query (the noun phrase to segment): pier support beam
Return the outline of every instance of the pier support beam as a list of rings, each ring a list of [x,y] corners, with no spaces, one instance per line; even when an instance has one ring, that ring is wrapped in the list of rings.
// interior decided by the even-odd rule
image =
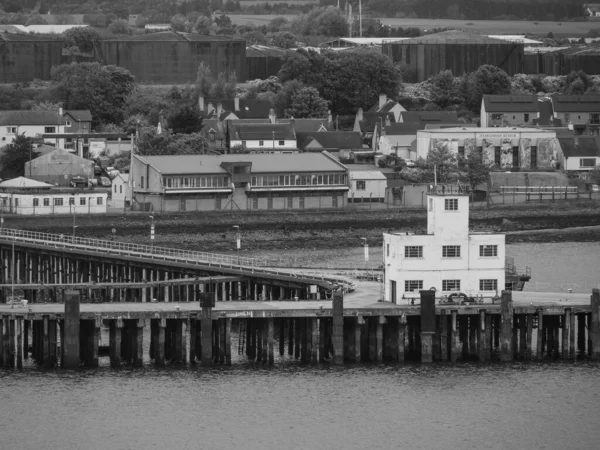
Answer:
[[[501,316],[500,357],[501,361],[506,362],[513,360],[513,310],[512,295],[511,291],[502,291],[501,306]]]
[[[433,362],[433,336],[435,333],[436,314],[435,309],[435,291],[427,290],[420,290],[420,297],[421,321],[421,362],[425,363],[429,363]]]
[[[110,362],[111,366],[119,366],[121,363],[121,352],[122,338],[123,320],[119,318],[111,320],[109,324],[109,348]]]
[[[591,320],[589,333],[591,344],[591,358],[595,360],[600,360],[600,289],[593,289],[591,299]]]
[[[212,328],[212,306],[203,306],[201,313],[201,364],[204,366],[208,366],[212,365],[213,355],[213,347],[212,336],[213,332]]]
[[[268,364],[273,366],[274,362],[274,318],[267,318],[267,336]]]
[[[479,310],[479,320],[477,328],[477,336],[478,356],[478,360],[482,362],[486,360],[486,355],[487,357],[486,350],[487,342],[485,338],[486,336],[485,332],[486,326],[486,317],[485,310]]]
[[[543,310],[538,308],[537,313],[537,320],[538,324],[537,328],[536,351],[536,355],[537,359],[543,359],[544,355],[544,350],[543,346],[544,340],[544,325]]]
[[[362,327],[365,323],[364,316],[357,316],[356,324],[355,322],[354,326],[353,335],[354,343],[350,347],[354,349],[354,353],[353,358],[354,362],[361,363],[361,344],[362,340],[361,335],[361,331]]]
[[[344,360],[344,344],[343,339],[344,335],[343,324],[343,292],[340,290],[334,292],[333,299],[333,328],[332,332],[333,350],[333,364],[343,364]]]
[[[68,369],[75,369],[79,367],[80,358],[80,300],[78,291],[65,291],[64,333],[63,340],[61,345],[62,351],[62,367]]]
[[[450,336],[450,362],[454,363],[457,361],[458,345],[457,319],[457,310],[451,311]]]

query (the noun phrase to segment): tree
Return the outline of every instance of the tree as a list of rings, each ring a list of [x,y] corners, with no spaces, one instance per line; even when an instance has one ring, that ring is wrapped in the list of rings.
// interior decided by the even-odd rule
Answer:
[[[306,14],[302,14],[296,17],[291,24],[291,28],[294,33],[303,35],[344,36],[348,34],[349,28],[347,19],[341,10],[333,6],[322,7],[314,8]]]
[[[596,165],[589,173],[590,181],[595,184],[600,184],[600,165]]]
[[[209,96],[211,87],[214,80],[209,66],[203,62],[198,65],[197,76],[195,90],[200,96],[207,97]]]
[[[62,103],[66,109],[89,109],[92,115],[94,126],[103,123],[122,123],[127,98],[135,88],[135,79],[127,69],[112,65],[104,66],[97,62],[91,63],[72,63],[53,67],[51,71],[52,83],[49,92],[52,101]]]
[[[328,109],[328,102],[320,97],[319,92],[314,87],[306,87],[301,89],[291,97],[290,106],[285,112],[286,117],[303,118],[320,118],[327,117]]]
[[[184,16],[180,14],[176,14],[171,20],[171,28],[175,31],[181,32],[185,32],[187,28],[187,24],[188,22],[185,16]]]
[[[93,51],[95,41],[100,39],[99,33],[94,29],[90,27],[76,27],[65,31],[62,35],[63,38],[67,47],[77,47],[82,52],[88,53]]]
[[[195,33],[203,35],[210,35],[211,33],[212,26],[212,22],[210,18],[205,16],[200,16],[202,17],[199,17],[194,25],[193,30]]]
[[[275,47],[284,48],[291,48],[296,47],[296,36],[289,32],[271,32],[266,35],[267,44]]]
[[[31,110],[38,111],[57,111],[62,107],[62,103],[55,103],[44,101],[35,101],[31,106]]]
[[[33,139],[25,136],[24,133],[16,136],[12,143],[5,145],[0,152],[0,178],[5,179],[11,179],[20,176],[24,176],[25,164],[31,160],[38,157],[39,153],[32,150]]]
[[[155,127],[142,129],[137,142],[137,147],[139,154],[148,156],[153,155],[170,155],[193,154],[206,154],[210,147],[207,139],[199,133],[183,134],[174,134],[164,133],[158,134]]]
[[[438,183],[439,182],[444,183],[450,181],[450,174],[455,172],[457,167],[457,160],[455,155],[449,150],[447,146],[442,143],[438,143],[434,148],[430,149],[427,155],[426,164],[427,169],[434,173]]]
[[[194,108],[188,105],[186,105],[177,109],[168,115],[167,119],[168,127],[172,133],[181,134],[187,134],[196,133],[200,131],[202,127],[202,118],[197,108]]]
[[[131,33],[131,28],[129,25],[128,21],[123,19],[116,19],[110,24],[109,29],[112,33],[120,35],[127,35]]]
[[[236,87],[237,81],[235,73],[229,74],[229,75],[224,72],[220,72],[216,80],[212,84],[209,93],[210,98],[219,99],[233,99],[236,94]]]
[[[443,109],[451,104],[460,102],[457,80],[453,75],[451,70],[444,70],[435,75],[429,80],[430,88],[431,100],[436,104]]]
[[[511,80],[507,73],[495,66],[489,65],[483,65],[474,72],[467,74],[463,77],[462,90],[462,94],[467,101],[467,105],[474,110],[479,110],[483,96],[487,94],[496,95],[505,95],[510,94],[511,86]]]
[[[490,176],[490,167],[483,163],[482,155],[480,150],[474,150],[464,157],[458,157],[458,171],[459,181],[469,186],[473,192],[480,184],[487,183]]]
[[[33,25],[43,25],[47,24],[47,21],[38,13],[32,13],[28,18],[26,24],[25,23],[26,26]]]

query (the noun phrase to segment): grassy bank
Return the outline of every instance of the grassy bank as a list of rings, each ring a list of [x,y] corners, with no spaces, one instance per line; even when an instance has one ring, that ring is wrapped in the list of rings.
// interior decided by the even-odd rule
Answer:
[[[362,237],[366,237],[373,246],[381,243],[382,233],[389,230],[408,231],[420,230],[426,228],[426,210],[396,210],[347,210],[312,212],[287,212],[283,211],[257,212],[219,212],[176,214],[154,214],[156,229],[155,245],[210,251],[227,251],[233,248],[235,241],[234,225],[239,225],[243,238],[243,248],[248,249],[287,249],[352,247]],[[596,225],[600,224],[600,202],[587,200],[539,204],[529,204],[498,206],[488,209],[476,209],[471,211],[470,227],[482,231],[496,231],[558,229]],[[110,239],[112,227],[116,229],[116,239],[129,242],[149,243],[150,220],[147,213],[129,213],[103,216],[76,216],[76,234],[80,236]],[[71,215],[54,217],[5,217],[5,227],[71,235],[73,222]],[[552,242],[556,233],[530,234],[508,236],[508,242]],[[600,231],[570,234],[568,240],[600,240]],[[510,223],[503,226],[503,219],[508,219]]]

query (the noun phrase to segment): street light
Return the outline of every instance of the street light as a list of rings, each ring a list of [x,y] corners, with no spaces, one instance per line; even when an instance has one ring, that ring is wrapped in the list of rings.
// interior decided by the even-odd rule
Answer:
[[[236,240],[237,256],[237,260],[238,266],[240,263],[240,258],[241,238],[239,225],[235,225],[231,228],[235,228],[236,230]]]
[[[364,255],[365,267],[366,269],[369,259],[369,249],[367,239],[366,237],[363,237],[359,238],[363,241],[364,251]]]
[[[154,242],[155,234],[154,216],[150,215],[149,217],[151,220],[150,236],[151,244],[152,249],[153,247]]]

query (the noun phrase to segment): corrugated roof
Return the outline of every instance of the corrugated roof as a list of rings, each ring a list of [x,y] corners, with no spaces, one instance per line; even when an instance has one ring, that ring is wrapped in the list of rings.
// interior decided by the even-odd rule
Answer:
[[[294,154],[239,154],[217,155],[187,155],[165,156],[144,156],[140,158],[146,161],[165,175],[172,174],[224,174],[228,172],[221,167],[221,163],[235,163],[248,162],[252,164],[251,173],[317,172],[345,171],[344,166],[322,153],[296,153]]]
[[[253,45],[246,47],[246,57],[283,57],[288,50],[275,47],[271,47],[259,45]]]
[[[528,38],[523,35],[487,35],[489,38],[502,40],[512,42],[518,42],[523,43],[526,45],[540,45],[544,42],[535,40]]]
[[[324,149],[333,149],[337,150],[342,149],[362,149],[362,138],[360,132],[336,131],[326,131],[324,132],[297,132],[296,134],[299,148],[303,149],[315,139]]]
[[[230,127],[230,140],[269,140],[274,139],[291,140],[295,140],[296,138],[294,131],[290,124],[272,124],[235,124]]]
[[[57,125],[65,125],[65,118],[59,115],[57,111],[42,111],[20,110],[8,110],[6,111],[0,111],[0,125],[12,125],[16,126],[23,125],[46,125],[50,126]]]
[[[52,34],[61,34],[70,29],[75,28],[82,28],[87,27],[90,25],[74,24],[65,24],[61,25],[57,24],[56,25],[48,24],[43,24],[39,25],[32,25],[24,26],[24,31],[29,33]]]
[[[0,183],[0,189],[29,189],[52,188],[53,185],[21,176],[16,178],[4,181]]]
[[[600,136],[587,136],[571,136],[567,137],[563,136],[559,136],[558,138],[564,157],[600,157]]]
[[[553,108],[555,112],[587,112],[600,113],[600,95],[596,94],[574,95],[566,95],[556,94],[551,97]]]
[[[427,44],[434,44],[447,42],[450,43],[473,44],[509,44],[505,41],[489,37],[488,36],[471,31],[453,30],[449,30],[441,32],[422,36],[408,39],[400,43],[403,44],[416,44],[420,43]],[[509,43],[515,45],[514,41]]]
[[[506,112],[538,112],[539,108],[538,103],[538,99],[536,95],[483,95],[483,100],[486,112],[490,113],[499,112],[505,113]]]

